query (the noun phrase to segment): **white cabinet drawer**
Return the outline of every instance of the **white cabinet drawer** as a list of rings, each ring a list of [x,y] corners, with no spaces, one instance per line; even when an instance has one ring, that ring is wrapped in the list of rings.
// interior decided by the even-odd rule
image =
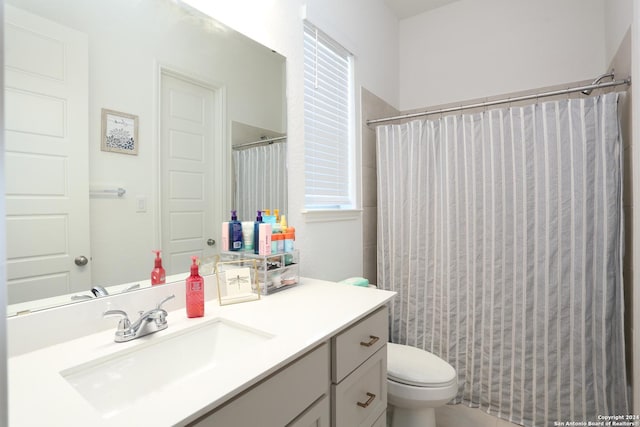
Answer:
[[[328,394],[329,388],[329,345],[325,343],[304,356],[292,363],[223,406],[198,420],[190,425],[199,427],[242,426],[281,427],[289,423],[321,397]]]
[[[388,310],[385,306],[333,338],[332,347],[332,383],[338,383],[367,359],[385,345],[388,340]]]
[[[387,361],[386,344],[355,371],[340,383],[332,385],[332,394],[333,400],[332,411],[333,427],[373,426],[386,409],[387,403],[387,382],[386,373]]]

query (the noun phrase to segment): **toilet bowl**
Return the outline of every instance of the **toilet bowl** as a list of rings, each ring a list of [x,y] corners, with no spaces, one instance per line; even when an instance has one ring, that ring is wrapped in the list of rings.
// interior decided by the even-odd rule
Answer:
[[[388,403],[391,407],[391,427],[435,427],[435,408],[444,405],[454,398],[457,393],[457,376],[454,368],[444,360],[426,351],[413,347],[388,342],[387,351],[387,391]]]

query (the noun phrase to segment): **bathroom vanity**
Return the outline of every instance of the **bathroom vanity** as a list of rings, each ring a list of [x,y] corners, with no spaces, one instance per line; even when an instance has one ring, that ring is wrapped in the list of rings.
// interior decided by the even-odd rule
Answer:
[[[114,343],[113,338],[115,327],[11,357],[9,361],[9,425],[121,426],[158,425],[221,426],[242,425],[279,426],[385,426],[386,382],[387,303],[395,293],[303,278],[299,286],[252,302],[220,307],[215,300],[207,301],[204,318],[188,319],[183,308],[169,311],[168,329],[125,343]]]

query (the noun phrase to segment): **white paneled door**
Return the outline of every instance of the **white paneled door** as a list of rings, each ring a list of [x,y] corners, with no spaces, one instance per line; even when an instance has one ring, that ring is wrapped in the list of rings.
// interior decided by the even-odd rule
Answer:
[[[220,127],[219,89],[207,86],[175,74],[163,72],[161,78],[161,235],[164,265],[168,275],[188,271],[192,256],[207,257],[217,253],[222,217],[215,205],[221,203],[221,181],[215,179],[218,164],[222,158],[222,145]]]
[[[6,143],[7,263],[9,304],[90,289],[91,275],[90,265],[88,182],[88,49],[87,35],[5,4],[5,79]]]

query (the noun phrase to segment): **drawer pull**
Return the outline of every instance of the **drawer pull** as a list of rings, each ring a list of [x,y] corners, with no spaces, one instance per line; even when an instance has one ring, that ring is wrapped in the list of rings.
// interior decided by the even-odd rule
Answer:
[[[368,396],[368,400],[365,402],[357,402],[357,405],[363,408],[366,408],[372,403],[376,396],[375,394],[368,392],[365,394]]]
[[[367,342],[365,342],[361,341],[360,344],[361,346],[370,347],[374,344],[379,340],[379,339],[380,338],[372,335],[370,335],[370,340]]]

